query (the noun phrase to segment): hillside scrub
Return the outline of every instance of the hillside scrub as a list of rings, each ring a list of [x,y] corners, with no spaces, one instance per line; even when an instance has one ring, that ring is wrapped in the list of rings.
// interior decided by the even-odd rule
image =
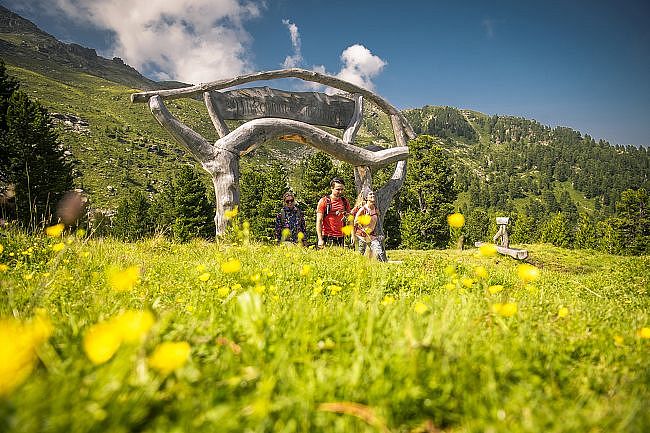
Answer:
[[[5,228],[0,243],[0,430],[7,432],[178,431],[437,431],[461,432],[588,431],[639,432],[648,430],[649,377],[650,334],[648,285],[649,257],[624,257],[531,244],[529,264],[494,255],[492,250],[389,251],[389,257],[400,262],[381,264],[344,249],[313,250],[299,247],[200,241],[181,244],[158,237],[130,244],[106,239],[90,240],[55,225],[44,235],[29,235]]]

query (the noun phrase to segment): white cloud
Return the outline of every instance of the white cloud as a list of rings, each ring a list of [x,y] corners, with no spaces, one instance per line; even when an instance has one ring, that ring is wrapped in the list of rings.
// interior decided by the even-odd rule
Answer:
[[[293,51],[293,55],[286,56],[286,57],[283,63],[283,68],[292,68],[299,67],[303,60],[301,52],[301,43],[300,34],[297,26],[295,23],[291,23],[288,19],[283,19],[282,22],[288,29],[290,33],[291,40]]]
[[[379,74],[387,63],[379,57],[373,54],[365,47],[359,44],[355,44],[345,49],[342,53],[340,58],[343,63],[342,69],[336,76],[339,78],[352,83],[369,90],[374,90],[374,86],[372,79]]]
[[[55,4],[68,16],[86,21],[95,26],[114,32],[115,45],[112,53],[145,74],[161,79],[172,79],[195,84],[238,75],[250,70],[252,64],[249,52],[252,37],[243,29],[243,22],[260,15],[260,9],[256,4],[240,0],[54,0]]]

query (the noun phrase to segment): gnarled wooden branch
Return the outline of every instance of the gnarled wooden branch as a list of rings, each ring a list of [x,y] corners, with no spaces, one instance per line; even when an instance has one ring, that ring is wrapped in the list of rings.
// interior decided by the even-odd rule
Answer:
[[[143,103],[153,96],[158,95],[166,99],[172,99],[197,95],[207,91],[227,88],[251,82],[285,78],[297,78],[307,81],[315,82],[339,89],[352,94],[360,94],[374,103],[387,114],[397,116],[399,120],[399,129],[404,131],[408,138],[413,139],[417,136],[411,126],[401,113],[383,98],[366,89],[332,76],[313,71],[296,68],[252,73],[233,78],[214,81],[184,88],[143,92],[131,94],[131,101],[135,103]]]
[[[214,101],[212,97],[212,92],[205,92],[203,95],[205,104],[209,115],[216,130],[218,134],[221,138],[229,134],[230,130],[222,116],[217,105]]]
[[[348,126],[343,135],[343,141],[348,144],[353,143],[357,133],[361,125],[363,118],[363,96],[359,94],[354,95],[355,101],[355,110],[351,120]]]
[[[408,147],[394,147],[375,152],[346,143],[338,137],[313,126],[293,120],[272,118],[263,118],[250,121],[232,131],[229,135],[218,140],[215,144],[216,148],[232,149],[243,155],[260,144],[287,135],[298,135],[304,138],[306,142],[316,148],[332,155],[338,159],[356,166],[362,165],[371,167],[382,166],[408,158]]]

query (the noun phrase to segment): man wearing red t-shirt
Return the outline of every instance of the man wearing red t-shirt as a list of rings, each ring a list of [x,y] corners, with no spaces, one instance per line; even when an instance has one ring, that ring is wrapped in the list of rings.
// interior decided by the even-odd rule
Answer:
[[[320,199],[317,206],[316,212],[316,228],[318,239],[318,247],[321,248],[326,245],[333,245],[344,246],[344,236],[341,229],[346,223],[345,219],[350,210],[349,202],[343,195],[345,188],[343,180],[339,178],[334,178],[330,183],[332,190],[331,194]]]

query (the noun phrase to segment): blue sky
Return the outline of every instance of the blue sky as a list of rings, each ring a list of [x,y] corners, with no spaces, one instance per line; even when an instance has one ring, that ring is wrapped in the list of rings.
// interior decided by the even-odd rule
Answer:
[[[271,1],[211,0],[0,0],[2,4],[22,15],[61,40],[92,47],[105,57],[119,56],[145,74],[158,80],[167,78],[190,82],[210,81],[242,73],[293,66],[327,72],[371,88],[399,108],[444,105],[475,110],[488,114],[506,114],[534,119],[549,126],[565,125],[613,144],[650,144],[650,3],[646,0],[594,1],[478,1],[452,2],[430,1],[347,1],[283,0]]]

